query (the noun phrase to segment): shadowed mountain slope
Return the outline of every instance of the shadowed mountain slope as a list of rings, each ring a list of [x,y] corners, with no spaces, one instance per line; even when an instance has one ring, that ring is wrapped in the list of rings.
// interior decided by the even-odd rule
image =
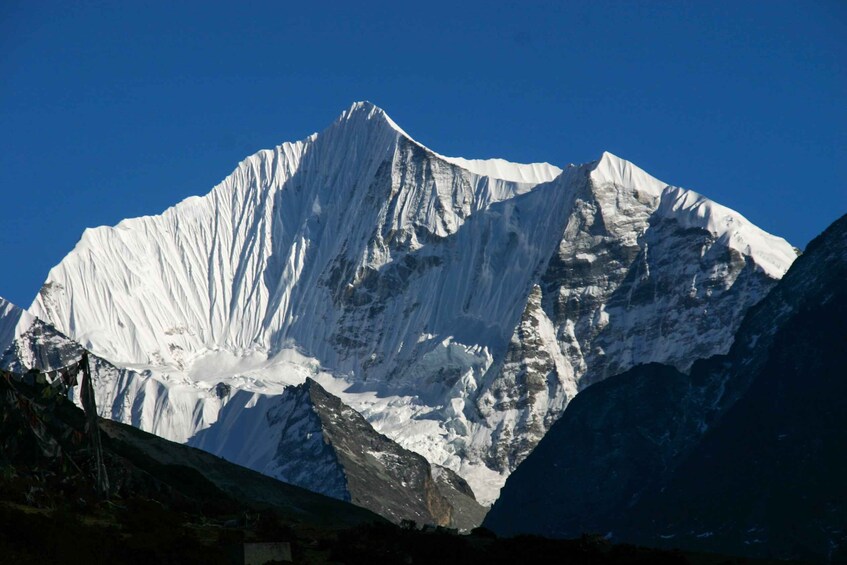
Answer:
[[[742,554],[824,559],[843,549],[847,520],[847,460],[843,448],[847,432],[846,379],[847,217],[842,217],[814,240],[770,294],[747,313],[729,353],[695,363],[689,376],[662,365],[644,365],[591,386],[578,396],[531,455],[508,480],[501,497],[486,518],[485,525],[501,533],[529,532],[570,538],[586,531],[612,534],[614,538],[648,544],[703,549]]]

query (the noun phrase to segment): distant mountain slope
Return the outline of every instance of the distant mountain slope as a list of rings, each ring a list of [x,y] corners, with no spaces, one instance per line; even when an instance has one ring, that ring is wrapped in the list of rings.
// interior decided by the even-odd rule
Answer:
[[[0,353],[6,351],[13,342],[19,332],[18,327],[21,322],[21,318],[25,316],[31,316],[24,310],[18,307],[12,303],[0,297]]]
[[[689,377],[670,367],[655,364],[638,367],[583,390],[523,464],[510,477],[484,524],[500,533],[526,532],[571,538],[587,531],[613,534],[615,539],[658,545],[750,555],[824,559],[839,547],[844,553],[847,523],[847,458],[843,448],[847,440],[847,355],[847,215],[817,237],[768,296],[747,313],[729,354],[694,363]]]
[[[356,103],[324,132],[250,156],[206,196],[189,198],[159,215],[125,220],[116,226],[86,230],[76,248],[51,271],[30,311],[113,364],[133,371],[97,389],[113,418],[182,442],[216,421],[223,403],[212,390],[219,383],[257,394],[279,394],[284,387],[314,376],[390,438],[465,477],[483,502],[494,501],[503,482],[583,387],[644,362],[662,362],[686,371],[694,359],[726,352],[745,311],[763,297],[795,259],[794,250],[783,240],[760,231],[742,216],[694,192],[669,186],[608,152],[595,162],[564,168],[443,157],[417,143],[372,103]]]

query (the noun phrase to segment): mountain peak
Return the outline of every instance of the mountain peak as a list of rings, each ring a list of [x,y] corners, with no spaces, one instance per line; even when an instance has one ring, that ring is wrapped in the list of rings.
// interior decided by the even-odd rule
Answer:
[[[349,121],[360,115],[364,115],[367,120],[377,115],[381,117],[387,116],[383,110],[369,101],[356,101],[347,109],[343,111],[338,120],[339,121]]]
[[[387,126],[408,139],[412,138],[393,121],[383,109],[368,101],[356,101],[348,109],[344,110],[332,126],[348,125],[358,125],[367,126],[382,125]]]
[[[371,114],[377,114],[386,115],[385,111],[381,108],[375,104],[367,100],[353,102],[350,107],[344,113],[364,112]]]
[[[469,159],[461,157],[452,157],[440,154],[415,139],[399,126],[383,109],[369,101],[357,101],[341,114],[332,127],[344,125],[353,125],[365,127],[373,127],[378,124],[386,126],[394,132],[438,158],[480,176],[485,176],[506,181],[530,184],[537,184],[551,181],[562,173],[562,169],[548,163],[533,163],[525,164],[511,162],[501,158],[479,159]]]
[[[0,355],[2,355],[6,350],[19,335],[24,332],[35,323],[36,318],[27,311],[0,296]]]
[[[330,396],[328,392],[316,381],[310,377],[306,377],[305,381],[294,388],[311,397],[316,394],[320,396]]]
[[[609,183],[620,186],[629,187],[637,187],[641,190],[649,192],[653,196],[659,196],[668,184],[656,179],[634,164],[605,150],[599,159],[591,164],[591,178],[599,184]]]

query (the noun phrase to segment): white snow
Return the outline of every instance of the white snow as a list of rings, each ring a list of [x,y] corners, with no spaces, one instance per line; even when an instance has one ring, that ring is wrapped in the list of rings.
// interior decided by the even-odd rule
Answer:
[[[795,257],[790,245],[753,227],[743,217],[692,192],[668,186],[631,164],[606,152],[598,162],[562,169],[549,165],[442,157],[410,139],[380,108],[361,101],[346,111],[324,132],[251,155],[206,196],[189,198],[158,215],[124,220],[116,226],[86,230],[77,246],[53,270],[29,310],[122,369],[102,379],[97,398],[106,415],[183,443],[225,415],[232,437],[216,437],[219,442],[262,441],[265,400],[310,377],[364,415],[377,430],[466,478],[484,505],[493,502],[508,473],[488,468],[483,462],[496,426],[513,426],[526,415],[517,410],[479,419],[474,401],[498,375],[490,370],[509,345],[530,291],[558,252],[589,265],[599,260],[595,251],[573,243],[587,214],[586,190],[591,190],[610,236],[627,245],[639,245],[653,215],[705,230],[761,267],[770,278],[780,278]],[[560,392],[542,398],[534,409],[547,418],[557,415],[575,393],[586,370],[581,330],[571,320],[561,326],[546,315],[539,319],[539,335],[561,378]],[[653,360],[675,362],[687,353],[682,345],[641,342],[646,317],[659,315],[647,306],[645,311],[602,309],[591,315],[591,328],[619,327],[627,364]],[[562,289],[576,300],[606,299],[615,289],[598,284]],[[712,338],[714,353],[728,347],[732,327]],[[219,381],[231,385],[232,393],[222,400],[214,392]],[[10,324],[0,325],[0,344],[11,335]]]
[[[608,183],[619,186],[633,189],[637,188],[639,192],[643,192],[652,197],[658,197],[668,185],[652,176],[633,164],[616,156],[609,152],[604,152],[591,172],[592,179],[601,184]]]
[[[443,159],[475,174],[515,182],[537,184],[551,181],[562,173],[562,169],[548,163],[519,164],[506,161],[502,159],[467,159],[459,157],[448,157],[442,156]]]
[[[0,357],[13,344],[14,340],[21,336],[25,332],[35,323],[35,317],[27,311],[17,306],[4,298],[0,297]]]
[[[744,255],[751,256],[758,266],[772,278],[781,278],[797,256],[793,248],[783,239],[765,232],[751,223],[742,215],[710,200],[695,192],[675,187],[669,187],[662,196],[662,201],[659,211],[661,215],[674,218],[681,226],[705,229],[711,233],[725,245]]]
[[[510,162],[500,158],[484,159],[467,159],[460,157],[448,157],[435,152],[415,140],[401,128],[383,111],[369,102],[355,102],[349,111],[342,114],[342,120],[352,112],[357,110],[366,109],[371,117],[378,113],[399,133],[425,150],[446,161],[479,176],[519,183],[532,184],[538,184],[551,181],[562,173],[562,169],[548,163],[539,163],[523,164]]]

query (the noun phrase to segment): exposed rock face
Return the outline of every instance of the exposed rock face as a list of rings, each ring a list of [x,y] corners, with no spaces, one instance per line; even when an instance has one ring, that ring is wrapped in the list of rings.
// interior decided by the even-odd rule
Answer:
[[[557,346],[554,325],[541,307],[542,291],[536,284],[532,289],[520,322],[511,341],[502,365],[495,368],[499,375],[478,399],[477,404],[481,414],[489,417],[498,413],[514,413],[517,417],[513,423],[502,419],[499,428],[494,429],[500,441],[494,443],[486,461],[493,468],[512,468],[525,458],[543,436],[567,400],[577,394],[573,368]]]
[[[449,526],[461,530],[467,531],[478,527],[482,522],[489,508],[477,502],[473,491],[466,481],[453,471],[442,466],[432,465],[432,474],[439,492],[449,503],[451,508]]]
[[[847,491],[842,477],[847,475],[847,458],[842,447],[847,441],[847,382],[843,377],[847,359],[843,342],[847,327],[847,215],[814,240],[773,291],[747,313],[729,353],[694,363],[689,376],[672,367],[655,364],[640,366],[587,388],[578,396],[527,459],[510,478],[484,524],[504,535],[525,532],[569,538],[585,532],[610,533],[619,540],[739,554],[807,559],[829,558],[837,548],[845,552],[844,528],[847,523]]]
[[[632,500],[640,496],[678,455],[679,445],[686,446],[691,434],[687,405],[677,402],[692,387],[688,376],[669,366],[651,364],[634,368],[625,374],[607,379],[586,389],[569,405],[564,414],[530,455],[508,479],[484,525],[501,534],[534,533],[551,537],[578,537],[584,533],[606,534],[614,529],[616,519]]]
[[[694,360],[727,350],[732,340],[726,330],[737,328],[745,312],[772,287],[773,279],[726,241],[736,236],[714,233],[690,223],[688,217],[675,215],[681,199],[694,209],[704,206],[707,200],[680,189],[659,190],[656,179],[642,178],[640,184],[618,185],[619,177],[605,169],[629,166],[606,155],[578,186],[561,240],[533,289],[501,365],[495,364],[487,375],[489,384],[477,398],[477,407],[493,430],[493,441],[484,458],[488,467],[504,471],[513,470],[534,447],[580,389],[642,363],[662,362],[687,372]],[[735,221],[727,215],[723,220],[730,224]]]
[[[206,196],[188,199],[160,215],[126,220],[115,227],[86,230],[76,248],[52,271],[30,310],[107,360],[131,372],[98,390],[100,404],[112,406],[112,417],[182,442],[220,419],[220,410],[237,397],[275,394],[320,372],[339,383],[331,389],[382,432],[429,459],[461,473],[486,503],[496,498],[499,487],[581,388],[641,363],[662,362],[686,371],[694,359],[726,352],[745,311],[763,297],[796,257],[789,244],[758,229],[741,216],[693,192],[665,185],[634,165],[607,153],[595,162],[565,168],[445,158],[416,143],[374,105],[358,102],[322,133],[251,156]],[[224,399],[211,390],[222,382],[234,391]],[[240,417],[254,418],[258,412],[246,409]],[[244,421],[238,429],[259,425]]]
[[[432,524],[468,529],[480,525],[486,509],[477,503],[468,484],[449,469],[432,466],[423,456],[405,449],[377,431],[359,414],[310,378],[304,384],[288,388],[281,396],[265,398],[258,409],[264,411],[267,425],[262,434],[240,448],[226,444],[220,454],[226,458],[287,482],[368,508],[398,523],[403,520],[413,520],[419,524]],[[220,430],[214,425],[191,440],[191,444],[203,447],[222,445],[214,435]]]
[[[635,508],[619,536],[661,546],[681,546],[728,553],[838,562],[847,557],[847,456],[843,447],[847,444],[847,350],[844,346],[847,333],[847,292],[838,292],[819,305],[808,304],[791,317],[775,335],[770,354],[746,392],[711,429],[671,475],[661,490],[647,493]]]

